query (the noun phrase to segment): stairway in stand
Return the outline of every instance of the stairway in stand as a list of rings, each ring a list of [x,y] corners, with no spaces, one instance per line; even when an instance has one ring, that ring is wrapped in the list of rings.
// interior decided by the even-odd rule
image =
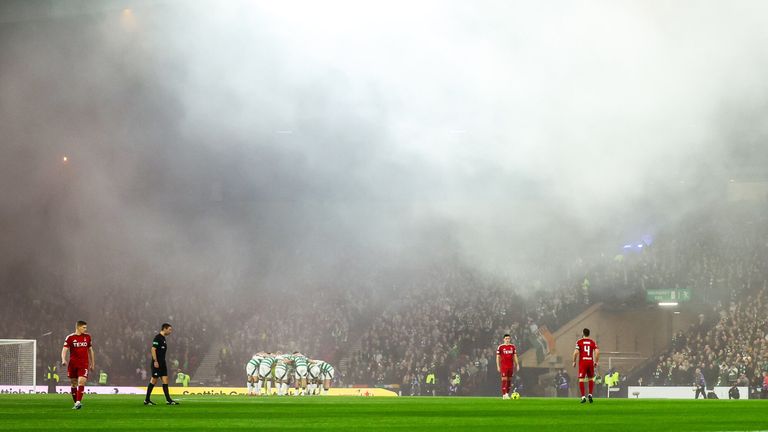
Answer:
[[[216,375],[216,368],[219,358],[219,353],[223,347],[223,343],[217,342],[211,346],[208,352],[206,353],[196,371],[191,377],[192,383],[196,385],[208,386],[213,385],[220,385],[219,379]],[[217,341],[221,339],[218,338],[212,338]]]

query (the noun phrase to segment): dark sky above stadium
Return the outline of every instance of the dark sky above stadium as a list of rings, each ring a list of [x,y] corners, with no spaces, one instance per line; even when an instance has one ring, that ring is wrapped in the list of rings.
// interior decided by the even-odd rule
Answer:
[[[21,278],[12,269],[30,269],[73,289],[95,289],[104,284],[156,283],[159,278],[170,286],[196,286],[275,288],[380,268],[417,268],[424,263],[453,259],[513,278],[531,262],[608,250],[652,233],[694,208],[721,198],[728,180],[766,165],[768,53],[767,2],[653,1],[530,2],[506,1],[356,1],[108,2],[87,6],[74,2],[11,2],[0,8],[0,222],[3,228],[0,261],[8,280]]]

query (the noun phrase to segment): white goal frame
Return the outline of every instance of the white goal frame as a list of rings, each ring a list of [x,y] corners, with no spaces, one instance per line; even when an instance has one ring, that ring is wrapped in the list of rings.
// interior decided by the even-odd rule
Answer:
[[[29,385],[36,386],[37,384],[36,378],[37,368],[37,339],[0,339],[0,346],[13,345],[20,345],[27,344],[31,343],[32,347],[32,363],[31,367],[32,375],[32,383],[19,383],[19,385]],[[0,385],[8,385],[6,384],[0,382]]]

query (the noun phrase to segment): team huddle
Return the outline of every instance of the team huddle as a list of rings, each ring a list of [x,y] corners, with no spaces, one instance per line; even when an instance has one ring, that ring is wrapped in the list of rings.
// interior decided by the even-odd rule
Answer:
[[[297,351],[293,353],[280,353],[260,352],[254,355],[245,366],[247,382],[247,394],[257,396],[263,394],[272,395],[274,386],[277,396],[289,395],[289,384],[292,380],[295,390],[293,395],[311,395],[320,394],[327,395],[335,374],[334,368],[328,363],[321,360],[311,359]]]

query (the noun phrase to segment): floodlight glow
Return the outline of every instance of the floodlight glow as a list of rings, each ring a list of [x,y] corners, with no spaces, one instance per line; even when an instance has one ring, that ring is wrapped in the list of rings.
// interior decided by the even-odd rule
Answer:
[[[127,31],[132,31],[136,29],[136,19],[133,12],[131,8],[125,8],[122,12],[120,18],[120,22],[123,29]]]
[[[659,301],[658,306],[677,306],[678,304],[678,302],[660,302]]]

